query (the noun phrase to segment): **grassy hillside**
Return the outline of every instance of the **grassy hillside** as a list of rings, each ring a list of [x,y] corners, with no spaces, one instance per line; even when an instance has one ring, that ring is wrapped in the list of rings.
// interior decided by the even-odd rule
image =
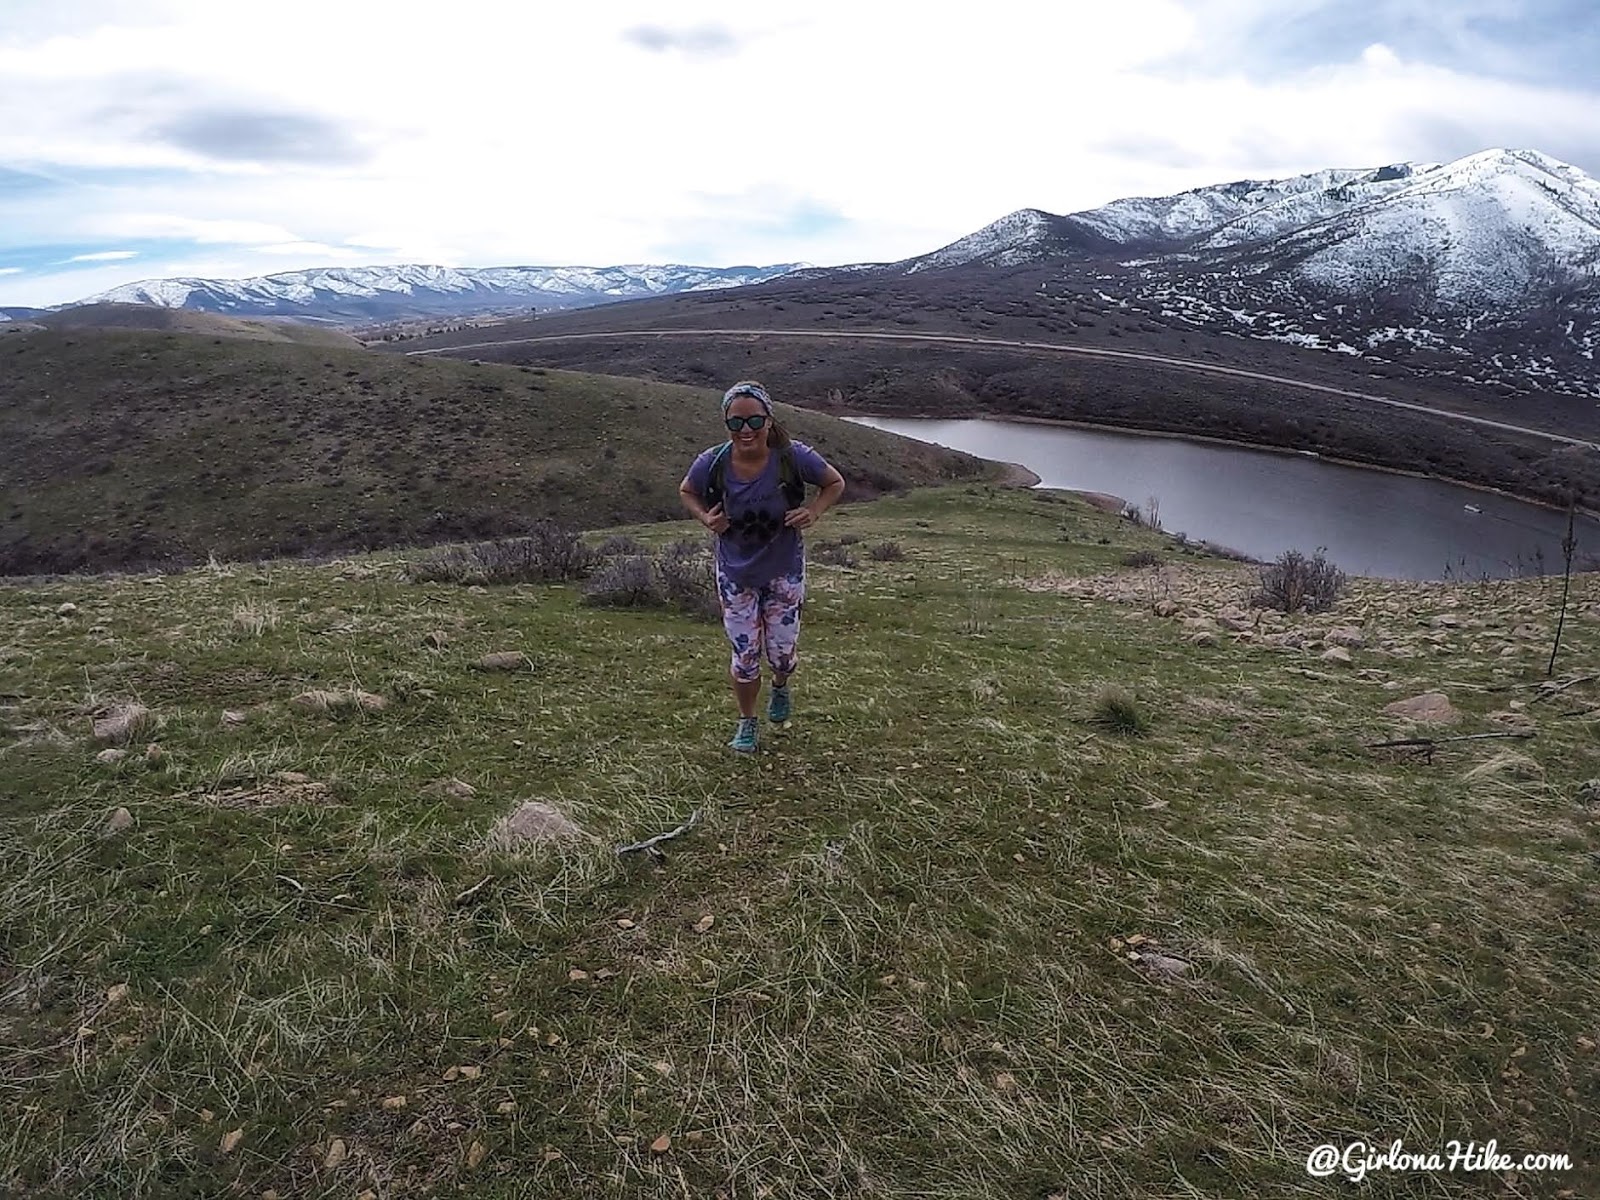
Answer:
[[[584,527],[680,516],[677,486],[695,453],[723,437],[714,391],[563,372],[376,355],[370,352],[185,335],[97,332],[25,334],[0,346],[0,529],[0,573],[103,570],[135,563],[336,551],[517,532],[545,517]],[[782,405],[794,434],[834,460],[858,496],[949,479],[996,477],[994,464]]]
[[[363,344],[351,335],[338,330],[302,322],[231,318],[223,315],[137,304],[106,303],[73,307],[37,318],[37,324],[58,331],[85,330],[145,330],[353,349]]]
[[[1318,1197],[1350,1190],[1304,1171],[1312,1147],[1358,1140],[1442,1155],[1450,1138],[1573,1157],[1560,1175],[1369,1175],[1362,1194],[1587,1195],[1600,1179],[1596,915],[1600,772],[1600,575],[1576,581],[1558,692],[1541,684],[1557,595],[1547,581],[1359,586],[1325,617],[1238,619],[1226,606],[1249,591],[1246,569],[1178,553],[1155,535],[1050,494],[953,487],[838,509],[815,531],[795,719],[749,760],[732,760],[721,631],[666,613],[583,608],[567,584],[481,589],[406,583],[399,555],[1,588],[0,1039],[7,1046],[0,1191],[22,1196],[287,1196]],[[1384,714],[1385,704],[1437,688],[1460,712],[1443,734],[1534,732],[1533,739],[1451,742],[1429,757],[1364,744],[1431,730]],[[528,799],[558,807],[594,838],[518,851],[486,847],[490,826]],[[119,764],[98,762],[92,715],[134,699],[153,713]],[[388,702],[338,716],[296,709],[297,693],[357,687]],[[904,560],[822,565],[822,538],[901,545]],[[1130,691],[1143,735],[1092,721],[1105,684]],[[698,809],[702,819],[655,858],[613,847],[674,829]],[[511,674],[472,669],[483,653],[527,653]],[[1134,549],[1156,550],[1164,566],[1120,567]],[[681,536],[688,524],[638,530],[653,542]]]
[[[485,345],[465,352],[496,362],[589,370],[691,384],[726,378],[729,372],[751,371],[786,399],[828,413],[949,417],[1020,416],[1229,439],[1250,444],[1310,451],[1352,462],[1424,472],[1437,477],[1497,489],[1559,507],[1573,494],[1590,510],[1600,505],[1600,455],[1597,451],[1343,397],[1315,394],[1267,381],[1205,374],[1140,362],[1111,362],[1087,357],[911,343],[705,335],[661,338],[646,336]],[[1459,399],[1453,407],[1470,415],[1501,419],[1506,415],[1496,404]],[[1570,435],[1600,438],[1600,408],[1585,401],[1586,424]],[[1529,428],[1549,427],[1537,419]]]

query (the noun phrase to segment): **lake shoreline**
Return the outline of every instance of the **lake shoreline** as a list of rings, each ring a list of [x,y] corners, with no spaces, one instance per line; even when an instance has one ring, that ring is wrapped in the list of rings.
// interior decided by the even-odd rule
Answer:
[[[852,412],[846,416],[886,420],[903,419],[934,420],[985,420],[1006,421],[1166,439],[1221,446],[1316,460],[1338,466],[1383,472],[1455,486],[1527,504],[1555,513],[1565,514],[1566,507],[1501,489],[1431,473],[1343,458],[1318,452],[1298,451],[1272,445],[1241,440],[1072,420],[988,412],[952,413],[874,413]],[[1600,511],[1578,506],[1577,515],[1600,522]],[[1033,476],[1035,483],[1021,486],[1038,486],[1039,477],[1019,464],[1007,463],[1008,467],[1019,468]]]

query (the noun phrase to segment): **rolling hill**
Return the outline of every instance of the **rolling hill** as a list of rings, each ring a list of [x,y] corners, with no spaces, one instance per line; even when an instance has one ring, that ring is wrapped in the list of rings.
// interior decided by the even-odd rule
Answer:
[[[586,528],[680,516],[677,486],[694,453],[720,439],[715,392],[584,374],[379,355],[369,351],[172,333],[95,330],[46,331],[6,339],[0,346],[0,438],[10,451],[0,460],[0,573],[46,573],[294,554],[323,554],[372,547],[516,534],[543,517]],[[846,475],[853,499],[950,479],[1000,478],[1002,467],[783,405],[794,436],[814,444]]]
[[[58,331],[89,330],[144,330],[356,349],[363,344],[355,337],[338,330],[291,320],[248,320],[191,310],[165,308],[142,304],[105,302],[71,307],[38,316],[30,324]]]

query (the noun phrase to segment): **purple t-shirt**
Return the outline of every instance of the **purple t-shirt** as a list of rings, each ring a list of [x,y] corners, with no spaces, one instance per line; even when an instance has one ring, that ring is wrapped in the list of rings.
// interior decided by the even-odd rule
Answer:
[[[757,588],[780,576],[799,575],[803,570],[803,542],[800,532],[782,524],[787,508],[780,481],[780,452],[772,447],[765,469],[753,480],[738,479],[729,449],[725,475],[723,508],[731,524],[716,540],[716,562],[732,583],[744,588]],[[791,447],[802,480],[820,486],[828,470],[825,460],[807,444],[792,440]],[[713,447],[698,455],[687,474],[692,489],[703,498],[708,485],[712,460],[720,447]]]

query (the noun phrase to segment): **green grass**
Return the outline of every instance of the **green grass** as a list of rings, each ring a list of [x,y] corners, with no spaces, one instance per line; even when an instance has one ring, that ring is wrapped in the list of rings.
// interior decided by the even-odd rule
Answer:
[[[666,613],[584,608],[576,584],[480,589],[406,583],[400,554],[312,566],[278,563],[0,588],[0,993],[0,1193],[35,1196],[626,1196],[1320,1197],[1347,1190],[1304,1174],[1312,1146],[1358,1139],[1441,1153],[1448,1138],[1567,1153],[1586,1166],[1566,1175],[1504,1179],[1373,1174],[1366,1195],[1549,1194],[1596,1180],[1596,811],[1575,796],[1600,766],[1595,720],[1557,715],[1594,704],[1594,682],[1528,705],[1537,739],[1444,746],[1430,762],[1361,745],[1397,733],[1382,704],[1431,686],[1448,691],[1474,733],[1511,699],[1537,697],[1543,654],[1457,651],[1404,659],[1358,648],[1354,670],[1231,640],[1198,648],[1142,605],[1079,599],[1022,582],[1105,574],[1158,536],[1049,495],[946,488],[834,511],[813,536],[899,542],[905,560],[811,569],[794,718],[746,761],[726,752],[733,717],[720,630]],[[1328,617],[1409,638],[1453,596],[1463,612],[1544,620],[1553,592],[1527,582],[1386,589],[1360,581]],[[530,853],[484,850],[493,823],[528,798],[558,805],[596,837]],[[86,711],[136,698],[163,722],[116,767],[96,763]],[[1600,579],[1578,580],[1564,671],[1600,652]],[[315,688],[369,690],[390,700],[383,712],[299,713],[288,699]],[[1102,687],[1124,687],[1150,719],[1143,737],[1121,737],[1091,719]],[[656,860],[611,847],[672,829],[699,808],[703,820]],[[526,650],[530,668],[486,674],[472,664],[491,650]],[[1150,949],[1191,964],[1176,981],[1150,971]],[[682,525],[630,530],[652,547],[684,534]],[[138,823],[119,837],[102,832],[118,806]]]
[[[582,528],[680,517],[677,486],[697,453],[727,436],[718,421],[717,390],[569,372],[377,354],[371,351],[173,333],[75,330],[10,336],[0,351],[0,575],[107,570],[133,565],[344,552],[516,534],[541,517]],[[998,478],[997,464],[782,404],[777,408],[792,433],[835,462],[855,497],[953,480]]]

